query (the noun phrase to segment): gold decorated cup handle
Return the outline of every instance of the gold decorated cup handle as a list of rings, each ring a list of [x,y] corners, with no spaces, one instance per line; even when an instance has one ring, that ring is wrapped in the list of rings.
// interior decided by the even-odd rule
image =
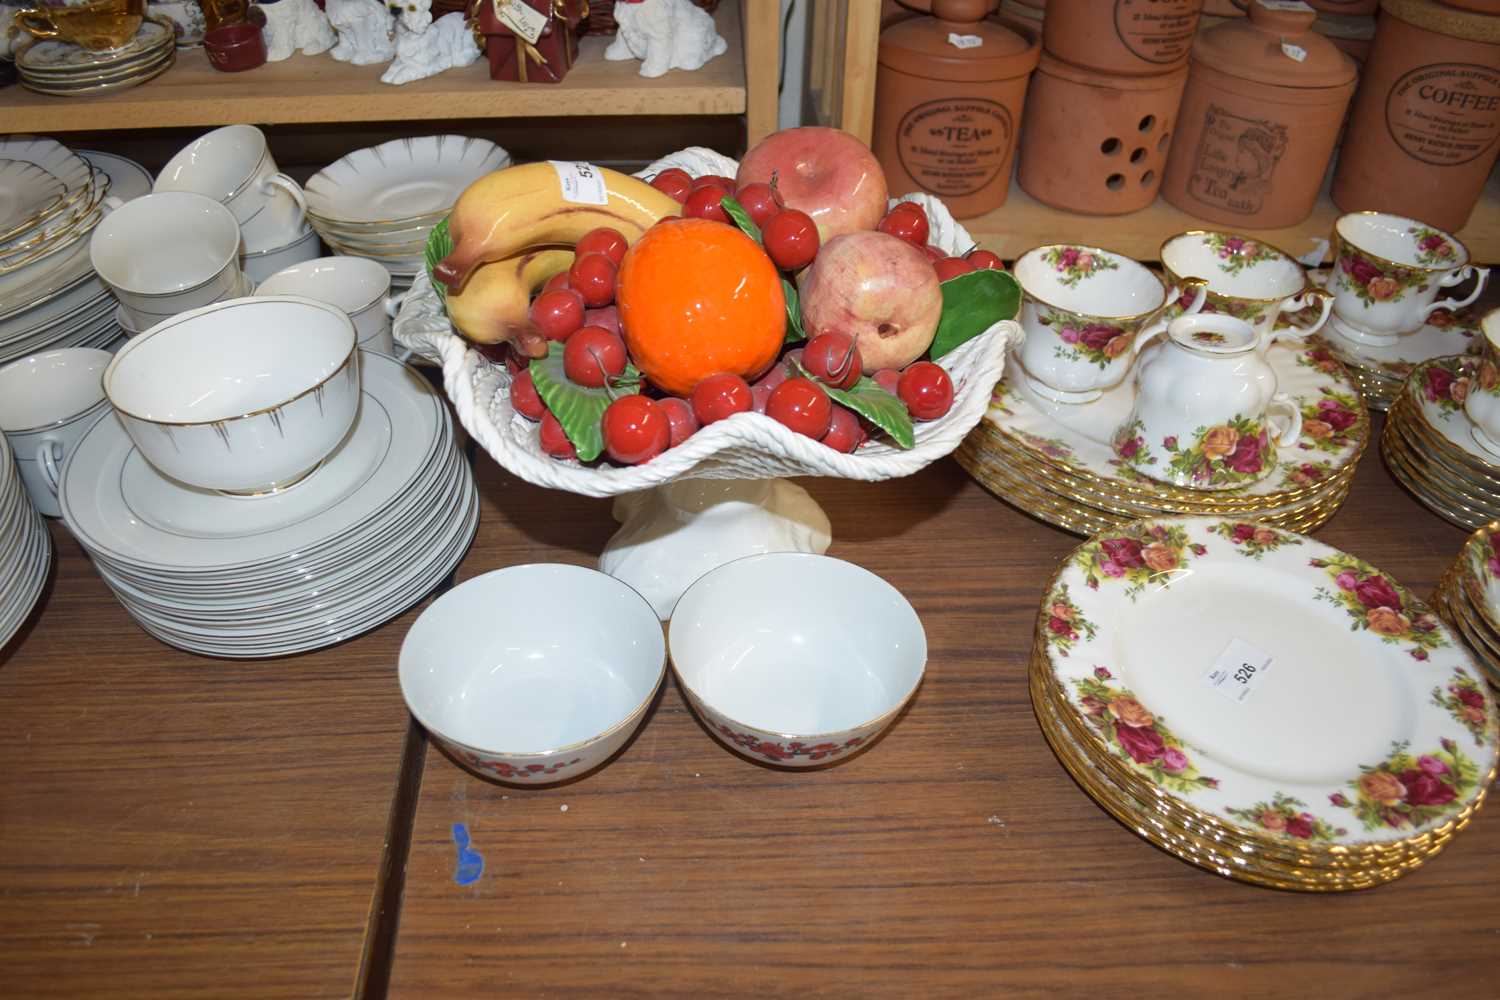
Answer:
[[[1274,339],[1297,338],[1304,338],[1313,334],[1320,330],[1328,320],[1334,299],[1333,294],[1322,288],[1309,286],[1296,296],[1285,299],[1277,315],[1300,312],[1315,306],[1320,310],[1316,320],[1306,325],[1293,324],[1287,328],[1276,331],[1280,336]]]
[[[33,36],[39,39],[54,38],[60,36],[60,30],[52,22],[44,10],[35,9],[17,11],[14,22],[18,26]]]

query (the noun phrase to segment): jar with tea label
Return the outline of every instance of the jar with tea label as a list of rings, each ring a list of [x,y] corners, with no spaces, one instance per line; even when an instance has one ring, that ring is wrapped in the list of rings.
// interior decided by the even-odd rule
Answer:
[[[1343,211],[1376,210],[1408,216],[1452,232],[1464,226],[1500,153],[1500,17],[1471,12],[1427,0],[1386,0],[1344,141],[1332,189],[1333,200]]]
[[[987,0],[932,0],[933,17],[915,17],[889,26],[881,33],[872,147],[883,168],[892,196],[921,190],[943,199],[956,218],[976,217],[1001,205],[1006,197],[1028,81],[1040,55],[1040,33],[1016,23],[1011,25],[987,18]]]
[[[1251,228],[1280,228],[1305,220],[1314,207],[1356,81],[1355,62],[1313,29],[1317,12],[1299,0],[1254,0],[1245,19],[1230,21],[1200,34],[1194,43],[1188,79],[1162,187],[1162,198],[1189,214],[1218,223]]]

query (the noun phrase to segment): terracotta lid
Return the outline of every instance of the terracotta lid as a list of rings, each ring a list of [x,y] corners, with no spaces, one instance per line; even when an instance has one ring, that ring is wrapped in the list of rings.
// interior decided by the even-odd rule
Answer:
[[[1190,70],[1186,64],[1174,70],[1149,76],[1125,75],[1074,66],[1043,51],[1037,73],[1067,80],[1074,83],[1110,91],[1153,92],[1168,90],[1181,85]]]
[[[1431,31],[1467,40],[1500,44],[1500,17],[1457,8],[1429,0],[1382,0],[1381,5],[1383,12],[1406,22]]]
[[[988,82],[1026,75],[1035,68],[1040,54],[1040,34],[1023,28],[1013,28],[985,16],[989,5],[985,0],[932,0],[933,17],[917,17],[892,24],[880,34],[879,63],[900,72],[933,79],[966,82]]]
[[[1313,30],[1317,12],[1300,0],[1254,0],[1245,19],[1228,22],[1197,35],[1191,58],[1228,75],[1283,88],[1313,89],[1343,87],[1354,81],[1357,71],[1355,63],[1332,43]]]

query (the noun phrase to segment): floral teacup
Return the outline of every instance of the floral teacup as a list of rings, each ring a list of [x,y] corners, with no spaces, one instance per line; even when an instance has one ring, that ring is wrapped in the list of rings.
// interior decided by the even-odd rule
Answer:
[[[1302,414],[1293,398],[1277,390],[1277,376],[1258,351],[1259,336],[1248,323],[1226,315],[1198,314],[1172,320],[1162,347],[1143,359],[1136,373],[1137,395],[1131,414],[1114,434],[1113,447],[1119,460],[1149,478],[1192,489],[1217,490],[1240,488],[1267,476],[1277,467],[1277,447],[1295,444],[1302,431]],[[1271,420],[1276,410],[1285,414],[1285,426],[1276,431]]]
[[[1201,312],[1228,315],[1245,321],[1255,329],[1262,353],[1274,339],[1272,335],[1282,314],[1299,312],[1315,304],[1321,306],[1316,321],[1284,331],[1283,336],[1305,337],[1319,330],[1329,317],[1333,296],[1325,290],[1308,286],[1305,269],[1294,258],[1269,244],[1244,236],[1221,232],[1189,231],[1169,238],[1161,247],[1160,258],[1169,281],[1175,285],[1188,275],[1206,280],[1208,292]]]
[[[1373,346],[1395,345],[1400,334],[1414,332],[1438,309],[1458,309],[1475,301],[1483,291],[1489,269],[1470,266],[1468,250],[1452,236],[1416,220],[1379,212],[1358,212],[1340,216],[1334,227],[1335,260],[1328,287],[1334,294],[1334,316],[1329,328],[1355,342]],[[1460,284],[1475,275],[1479,276],[1473,291],[1466,298],[1435,301],[1440,290]]]
[[[1073,245],[1050,245],[1032,249],[1016,260],[1013,272],[1023,291],[1020,321],[1027,335],[1017,355],[1028,387],[1047,400],[1071,404],[1091,402],[1124,379],[1142,345],[1166,328],[1165,310],[1185,293],[1193,296],[1181,310],[1189,315],[1202,309],[1206,290],[1202,279],[1182,278],[1183,292],[1169,291],[1155,274],[1140,263],[1112,251]]]
[[[1462,398],[1465,413],[1473,425],[1471,433],[1475,441],[1488,452],[1500,458],[1500,308],[1488,313],[1481,323],[1486,342],[1484,354]]]

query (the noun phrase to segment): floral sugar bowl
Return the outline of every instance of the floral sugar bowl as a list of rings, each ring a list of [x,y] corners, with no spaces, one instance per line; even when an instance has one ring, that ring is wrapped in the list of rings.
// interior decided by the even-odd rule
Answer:
[[[1302,413],[1286,393],[1277,392],[1277,375],[1257,350],[1260,338],[1249,324],[1226,315],[1200,314],[1177,318],[1168,327],[1166,345],[1142,360],[1136,375],[1137,397],[1129,417],[1114,434],[1113,447],[1121,461],[1147,477],[1186,488],[1210,490],[1234,489],[1260,480],[1277,468],[1277,447],[1294,445],[1302,432]],[[1284,414],[1285,424],[1279,431],[1272,426],[1272,414]]]

